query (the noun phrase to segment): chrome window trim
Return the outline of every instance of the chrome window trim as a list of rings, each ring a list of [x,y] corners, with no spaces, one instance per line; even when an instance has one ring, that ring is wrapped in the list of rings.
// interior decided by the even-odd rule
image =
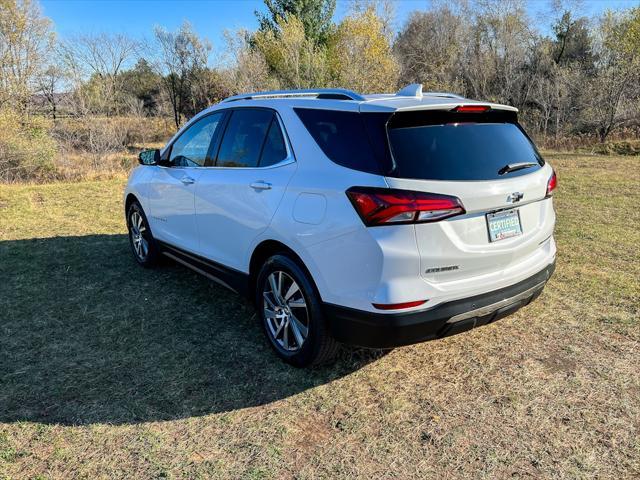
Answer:
[[[258,166],[254,167],[237,167],[217,166],[195,167],[189,167],[192,168],[203,168],[207,169],[228,170],[263,170],[281,167],[296,162],[295,158],[288,157],[279,162],[272,165],[261,167]]]
[[[153,165],[164,169],[168,169],[195,170],[199,170],[206,167],[199,166],[197,167],[191,166],[182,166],[162,165]]]

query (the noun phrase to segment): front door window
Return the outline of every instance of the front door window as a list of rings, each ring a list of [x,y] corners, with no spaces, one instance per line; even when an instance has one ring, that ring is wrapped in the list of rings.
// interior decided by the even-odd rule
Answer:
[[[222,116],[221,111],[220,113],[209,115],[198,121],[192,125],[184,132],[180,136],[172,145],[169,160],[172,166],[181,167],[199,167],[204,166],[209,154],[211,144],[217,129],[221,122]]]

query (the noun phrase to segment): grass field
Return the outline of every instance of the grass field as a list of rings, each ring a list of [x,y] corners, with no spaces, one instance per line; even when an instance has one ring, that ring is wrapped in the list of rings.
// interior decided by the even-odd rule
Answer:
[[[335,366],[300,371],[280,363],[270,350],[249,305],[233,294],[175,264],[149,272],[134,265],[125,234],[121,201],[124,179],[71,184],[0,186],[0,478],[368,478],[638,478],[640,474],[640,170],[639,158],[548,154],[561,180],[556,198],[558,269],[541,298],[512,317],[458,336],[394,350],[387,354],[345,348]]]

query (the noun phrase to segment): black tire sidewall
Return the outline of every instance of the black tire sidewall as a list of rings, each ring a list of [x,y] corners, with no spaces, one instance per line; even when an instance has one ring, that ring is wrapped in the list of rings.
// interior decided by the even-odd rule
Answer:
[[[297,262],[285,254],[279,254],[271,257],[266,261],[259,273],[256,282],[255,303],[263,329],[272,347],[284,361],[298,367],[304,367],[314,363],[323,340],[323,335],[327,335],[324,318],[319,295],[314,284],[304,269],[299,266]],[[306,303],[309,317],[309,333],[301,349],[295,352],[289,352],[285,350],[274,340],[265,321],[263,305],[263,292],[268,276],[275,271],[283,271],[290,275],[300,287]]]

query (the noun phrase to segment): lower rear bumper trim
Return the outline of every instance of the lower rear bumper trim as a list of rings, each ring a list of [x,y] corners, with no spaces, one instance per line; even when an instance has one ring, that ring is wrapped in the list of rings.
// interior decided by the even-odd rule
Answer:
[[[543,289],[547,281],[544,281],[514,296],[486,306],[473,310],[456,315],[450,318],[446,323],[451,324],[474,317],[481,317],[496,311],[504,307],[512,305],[530,297],[538,291]]]
[[[402,313],[385,314],[369,312],[331,304],[324,304],[331,332],[336,339],[344,343],[373,348],[390,348],[448,336],[462,332],[478,326],[487,324],[509,315],[531,302],[540,294],[555,268],[555,261],[537,273],[522,281],[508,287],[467,298],[444,303],[425,310]]]

